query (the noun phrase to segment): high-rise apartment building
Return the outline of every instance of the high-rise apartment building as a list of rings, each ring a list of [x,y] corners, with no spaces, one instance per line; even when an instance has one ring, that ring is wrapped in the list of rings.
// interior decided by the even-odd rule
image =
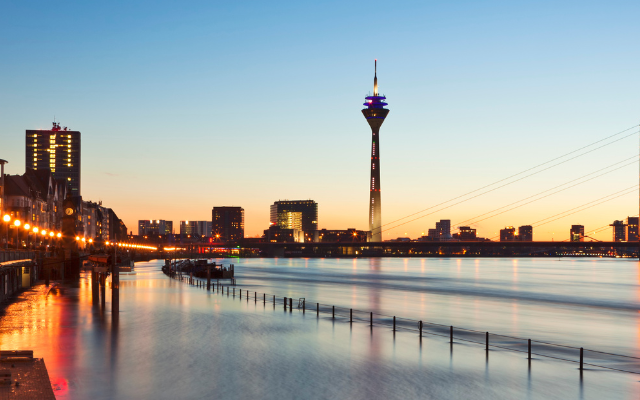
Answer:
[[[625,241],[626,237],[625,226],[626,228],[626,226],[623,221],[619,220],[615,220],[612,224],[609,225],[613,227],[613,235],[612,239],[614,242],[617,241]]]
[[[81,133],[78,131],[73,131],[69,130],[65,127],[61,127],[59,123],[54,122],[53,127],[49,130],[26,130],[26,149],[25,168],[29,169],[42,170],[46,169],[51,171],[55,179],[59,181],[64,180],[68,185],[72,196],[81,196]]]
[[[452,237],[451,234],[451,221],[447,219],[448,220],[441,220],[438,222],[436,222],[436,230],[440,239],[449,239]]]
[[[138,236],[153,235],[168,235],[173,233],[173,221],[159,220],[139,220],[138,225]]]
[[[276,225],[283,229],[300,229],[305,232],[311,232],[318,229],[318,204],[312,200],[286,200],[274,202],[270,207],[270,221],[271,225]],[[300,220],[299,228],[292,226],[297,224],[298,217]],[[299,212],[299,218],[297,214]]]
[[[628,217],[626,221],[627,228],[626,233],[626,241],[628,242],[635,241],[639,241],[638,236],[639,232],[638,228],[639,222],[639,217]]]
[[[241,207],[234,207],[222,206],[220,207],[214,207],[212,211],[212,236],[215,241],[238,241],[244,239],[244,209]]]
[[[524,225],[526,226],[522,226],[518,227],[518,235],[517,239],[520,241],[533,241],[533,229],[531,225]]]
[[[584,226],[582,225],[573,225],[571,226],[570,235],[570,241],[575,242],[583,242],[584,240]]]
[[[509,226],[502,229],[500,231],[500,240],[501,242],[506,241],[514,241],[515,239],[515,229],[513,226]]]

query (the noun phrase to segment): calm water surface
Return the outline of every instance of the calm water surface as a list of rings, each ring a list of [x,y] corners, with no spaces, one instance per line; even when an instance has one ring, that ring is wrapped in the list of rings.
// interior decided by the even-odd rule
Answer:
[[[0,321],[0,347],[34,349],[36,355],[45,359],[58,399],[199,399],[203,398],[350,399],[474,398],[479,399],[566,399],[639,398],[640,376],[615,372],[587,370],[581,378],[574,364],[537,358],[529,365],[522,354],[492,349],[487,356],[481,345],[455,344],[452,349],[444,338],[426,336],[421,343],[414,332],[393,332],[384,326],[371,329],[365,324],[334,321],[327,314],[317,319],[314,313],[286,312],[281,308],[208,292],[168,278],[160,272],[161,261],[136,264],[137,275],[121,276],[120,321],[113,323],[109,297],[105,311],[92,305],[89,275],[83,275],[79,285],[62,287],[43,298],[10,306]],[[393,259],[242,259],[217,261],[236,264],[237,287],[327,304],[469,328],[538,339],[636,356],[640,355],[640,288],[637,262],[608,259],[478,259]]]

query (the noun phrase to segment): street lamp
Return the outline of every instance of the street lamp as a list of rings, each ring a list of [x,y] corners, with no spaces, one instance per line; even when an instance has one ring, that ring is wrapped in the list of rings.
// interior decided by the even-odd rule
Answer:
[[[17,219],[14,221],[14,225],[16,228],[16,250],[18,249],[19,233],[19,228],[21,224],[21,221]]]
[[[26,246],[28,249],[29,245],[29,238],[30,230],[31,226],[27,223],[25,223],[24,226],[24,228],[26,232]]]
[[[46,249],[46,241],[45,243],[47,231],[44,229],[43,228],[40,232],[43,237],[42,240],[42,246],[44,246],[45,247],[45,251],[47,251]]]
[[[9,226],[9,222],[11,218],[8,214],[5,214],[3,217],[3,221],[5,222],[6,228],[6,236],[5,249],[9,248],[8,247]],[[4,203],[3,206],[4,208]]]

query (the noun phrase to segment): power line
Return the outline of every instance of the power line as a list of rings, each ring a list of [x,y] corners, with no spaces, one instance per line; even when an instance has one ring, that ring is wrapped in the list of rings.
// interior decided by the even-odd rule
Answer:
[[[632,159],[636,160],[638,156],[634,156],[620,162],[613,164],[601,169],[564,183],[562,184],[517,201],[471,218],[455,224],[459,226],[470,221],[469,226],[505,213],[553,195],[590,181],[628,166],[636,164],[637,161],[632,162],[582,181],[573,185],[569,186],[533,200],[479,220],[475,219],[522,202],[566,185],[607,169],[624,162],[628,161]]]
[[[422,210],[382,225],[372,229],[372,233],[376,230],[381,230],[383,227],[403,220],[464,197],[495,185],[558,160],[602,142],[619,135],[627,132],[638,127],[640,125],[635,125],[631,127],[570,152],[537,165],[505,178],[499,180],[487,185]],[[509,185],[565,163],[595,151],[632,136],[636,135],[636,131],[615,140],[553,165],[505,184],[481,193],[433,212],[394,226],[387,229],[390,230],[443,210],[465,202]]]
[[[566,216],[571,215],[577,212],[583,211],[584,210],[579,210],[563,216],[553,219],[552,218],[583,207],[595,202],[602,200],[615,195],[619,193],[619,195],[584,208],[585,209],[591,208],[595,206],[634,192],[638,187],[638,185],[635,185],[628,188],[612,194],[601,198],[570,209],[555,215],[542,219],[531,224],[533,226],[541,226],[554,221],[560,218],[564,218]],[[551,220],[544,222],[546,219],[551,219]],[[627,192],[620,194],[622,192]]]
[[[638,184],[598,199],[573,208],[566,210],[562,212],[546,218],[544,218],[531,224],[532,227],[538,227],[555,221],[585,210],[607,202],[629,194],[635,193],[639,186]],[[500,235],[490,238],[490,240],[497,238]],[[598,202],[595,204],[591,203]],[[545,220],[549,221],[543,222]]]

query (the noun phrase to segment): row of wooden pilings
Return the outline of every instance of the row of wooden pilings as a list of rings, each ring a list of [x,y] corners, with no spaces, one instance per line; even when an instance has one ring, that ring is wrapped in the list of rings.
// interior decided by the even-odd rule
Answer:
[[[182,277],[180,280],[185,281],[191,285],[211,291],[211,284],[209,279],[205,287],[205,283],[192,277]],[[584,347],[579,347],[579,370],[581,374],[584,369]],[[287,311],[287,302],[289,307],[289,312],[293,311],[293,298],[283,297],[284,310]],[[232,295],[234,298],[236,294],[235,281],[235,277],[232,281],[232,286],[227,286],[227,296]],[[527,360],[531,363],[532,357],[532,340],[527,338],[528,342]],[[452,347],[454,343],[454,326],[449,326],[449,342]],[[490,349],[489,332],[485,332],[485,349],[488,355]],[[217,281],[213,290],[224,295],[224,286]],[[306,313],[306,300],[301,298],[298,307],[302,309],[303,314]],[[420,341],[423,336],[423,322],[421,319],[418,323]],[[373,330],[373,312],[369,312],[369,325]],[[353,324],[353,309],[349,308],[349,322]],[[393,316],[393,329],[394,335],[397,330],[396,323],[396,316]],[[318,318],[320,314],[320,303],[316,303],[316,314]],[[332,319],[336,319],[335,306],[332,306]],[[250,291],[245,289],[245,296],[248,302],[250,295]],[[263,292],[263,303],[266,307],[267,296]],[[258,301],[257,292],[254,291],[254,303]],[[274,294],[272,300],[275,309],[276,303],[276,296]],[[242,300],[242,290],[240,287],[239,292],[239,299]]]

